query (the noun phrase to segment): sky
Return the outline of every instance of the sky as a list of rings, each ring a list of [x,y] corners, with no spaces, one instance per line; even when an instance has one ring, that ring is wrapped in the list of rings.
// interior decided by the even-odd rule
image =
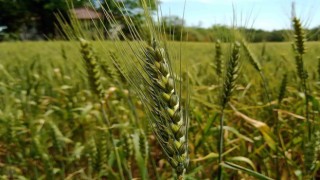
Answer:
[[[184,17],[187,26],[193,26],[210,27],[215,24],[230,25],[235,22],[239,26],[244,26],[249,28],[253,27],[258,29],[271,30],[290,28],[291,6],[293,0],[186,0],[186,3]],[[301,19],[305,27],[312,28],[320,25],[320,0],[295,0],[296,15]],[[184,4],[185,0],[161,0],[161,8],[162,16],[166,16],[170,15],[174,16],[183,17]],[[236,21],[233,20],[234,13]]]

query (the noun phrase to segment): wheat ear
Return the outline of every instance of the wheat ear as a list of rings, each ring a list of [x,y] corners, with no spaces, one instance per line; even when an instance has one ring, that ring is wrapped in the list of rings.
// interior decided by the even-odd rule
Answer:
[[[233,44],[233,46],[232,53],[227,65],[226,75],[222,93],[221,112],[220,123],[219,144],[219,148],[218,146],[219,152],[219,162],[218,179],[221,180],[223,179],[223,170],[221,164],[223,160],[222,153],[223,155],[224,143],[224,133],[223,129],[224,123],[224,110],[226,106],[229,101],[233,91],[235,87],[236,81],[238,77],[240,68],[240,62],[239,64],[240,54],[240,43],[237,42]]]
[[[258,59],[255,55],[251,50],[248,44],[243,39],[242,44],[242,46],[246,55],[247,56],[250,63],[255,69],[256,71],[261,72],[262,70],[261,64],[260,63]]]
[[[270,95],[268,88],[269,90],[267,80],[263,72],[262,67],[259,60],[258,59],[255,54],[254,54],[245,40],[243,40],[242,43],[241,43],[244,50],[245,54],[247,57],[250,63],[259,74],[263,83],[263,86],[269,105],[271,105],[271,99],[269,93]],[[273,111],[271,110],[273,109],[269,108],[270,111]]]
[[[215,56],[215,71],[218,77],[220,78],[222,77],[223,69],[223,65],[222,52],[221,41],[219,40],[217,40],[215,44],[215,51],[216,49]]]
[[[301,81],[302,86],[305,96],[305,111],[306,115],[307,127],[308,138],[306,144],[305,142],[304,151],[304,158],[305,164],[306,176],[312,176],[312,171],[314,168],[316,156],[316,141],[318,140],[312,132],[311,122],[309,118],[309,95],[307,83],[308,75],[307,71],[306,71],[304,66],[303,55],[304,55],[306,50],[305,45],[306,37],[305,39],[305,34],[300,21],[297,17],[293,17],[292,21],[294,32],[295,41],[293,46],[295,51],[295,55],[297,70],[298,75]]]
[[[102,98],[104,95],[104,91],[100,78],[101,76],[99,66],[97,62],[97,58],[94,54],[94,52],[91,44],[87,41],[81,38],[80,41],[82,55],[85,62],[87,72],[89,81],[91,87],[93,92],[100,98]]]
[[[188,124],[187,117],[184,113],[180,98],[175,86],[175,79],[167,60],[167,56],[164,49],[159,47],[154,43],[153,47],[147,47],[145,52],[146,56],[146,64],[144,68],[150,80],[150,84],[148,85],[148,91],[150,96],[151,110],[152,121],[151,122],[152,128],[160,144],[161,145],[168,160],[171,165],[176,171],[179,176],[182,176],[188,164],[187,137],[187,128]]]
[[[305,54],[306,49],[305,48],[305,34],[301,24],[300,19],[296,18],[298,17],[293,17],[292,21],[294,30],[295,46],[297,52],[301,55]]]
[[[97,57],[95,55],[91,44],[87,41],[81,38],[80,39],[81,51],[85,62],[89,80],[91,87],[92,90],[99,98],[101,106],[102,117],[105,123],[108,127],[111,127],[111,124],[107,116],[106,112],[104,108],[104,89],[100,80],[101,76],[99,66],[97,61]],[[110,138],[110,142],[112,142],[113,147],[116,157],[118,167],[120,174],[120,178],[124,180],[124,176],[121,164],[120,156],[118,150],[115,140],[113,139],[112,132],[111,128],[108,128],[109,138]]]
[[[122,15],[133,39],[138,43],[128,43],[128,37],[121,31],[120,33],[121,37],[126,40],[127,44],[130,48],[129,52],[133,53],[134,57],[130,56],[127,49],[115,40],[114,44],[121,53],[121,58],[113,60],[120,71],[124,70],[123,74],[126,78],[131,86],[135,88],[149,115],[149,123],[169,163],[176,171],[180,179],[186,170],[189,161],[188,154],[188,138],[187,134],[188,124],[188,118],[185,108],[181,104],[181,97],[175,86],[176,81],[170,61],[167,49],[166,34],[164,33],[162,25],[158,26],[155,24],[149,6],[151,1],[141,0],[141,3],[146,21],[146,26],[149,31],[149,37],[154,38],[150,45],[145,46],[144,39],[140,36],[142,32],[136,28],[131,18],[126,15],[126,7],[121,7],[121,3],[117,3],[117,1],[111,1],[119,8],[124,8]],[[104,10],[107,20],[111,23],[118,24],[113,15],[107,12],[108,8]]]
[[[238,78],[240,67],[239,59],[240,57],[240,45],[237,41],[235,44],[234,42],[232,53],[230,58],[228,62],[225,80],[223,88],[222,101],[221,105],[223,109],[225,108],[235,87],[235,83],[237,78]]]

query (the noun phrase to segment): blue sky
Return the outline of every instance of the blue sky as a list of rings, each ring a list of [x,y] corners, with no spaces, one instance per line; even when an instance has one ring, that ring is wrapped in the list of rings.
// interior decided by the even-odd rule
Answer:
[[[225,24],[230,25],[233,21],[233,8],[234,6],[236,17],[236,23],[239,25],[244,25],[247,27],[261,28],[267,30],[281,29],[290,27],[291,4],[292,0],[187,0],[185,15],[186,26],[194,26],[209,27],[215,24]],[[304,23],[304,26],[311,28],[320,25],[320,0],[295,0],[297,16],[301,18]],[[162,16],[173,15],[181,17],[183,14],[184,0],[161,0],[162,4],[161,3]]]

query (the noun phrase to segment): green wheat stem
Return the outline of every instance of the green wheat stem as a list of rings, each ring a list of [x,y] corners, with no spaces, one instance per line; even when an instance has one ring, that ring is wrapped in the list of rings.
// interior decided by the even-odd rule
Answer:
[[[267,81],[265,76],[262,70],[260,70],[259,73],[260,76],[263,84],[262,85],[265,92],[265,94],[267,98],[268,104],[268,108],[269,112],[273,114],[274,121],[273,121],[276,127],[275,129],[275,133],[278,134],[279,131],[278,126],[279,128],[279,123],[278,119],[273,112],[272,107],[271,100],[268,87]],[[276,171],[276,179],[279,180],[280,178],[280,171],[279,164],[278,153],[279,149],[277,145],[276,147],[276,154],[274,162]],[[280,139],[277,135],[277,143],[279,143]]]
[[[277,179],[280,179],[279,158],[279,146],[281,142],[280,141],[279,123],[279,119],[280,118],[276,117],[275,132],[277,139],[278,146],[277,144],[276,149],[276,167]],[[286,88],[287,82],[287,74],[284,74],[283,77],[280,88],[280,90],[278,98],[278,109],[282,108],[281,107],[281,104],[283,99],[285,95]],[[285,157],[285,153],[283,153],[284,158]],[[286,162],[287,167],[288,169],[288,165]],[[291,172],[289,171],[288,171],[289,173]]]
[[[306,79],[303,79],[303,86],[305,97],[306,98],[305,101],[305,105],[306,117],[308,129],[308,140],[311,141],[311,135],[312,131],[311,122],[309,116],[309,98],[307,84]]]
[[[263,85],[262,83],[263,87],[263,88],[265,92],[269,106],[268,105],[270,112],[272,112],[272,108],[270,107],[272,107],[270,95],[270,90],[269,92],[267,80],[263,72],[261,71],[260,70],[259,74],[261,78]]]
[[[223,179],[223,168],[220,164],[222,163],[223,159],[224,140],[224,133],[223,129],[224,123],[224,107],[221,111],[220,122],[219,140],[219,164],[218,175],[218,179],[221,180]]]
[[[307,80],[308,76],[306,71],[304,69],[303,54],[298,54],[296,57],[297,64],[298,68],[298,74],[301,81],[301,84],[305,98],[305,109],[307,125],[308,133],[308,141],[311,141],[311,137],[312,131],[311,122],[309,116],[309,97],[307,84]]]
[[[109,135],[110,140],[112,143],[113,148],[116,156],[116,159],[120,175],[121,180],[125,180],[123,171],[121,163],[120,157],[117,146],[116,145],[114,138],[113,140],[112,132],[110,126],[111,125],[104,108],[102,107],[104,107],[104,103],[101,101],[100,103],[102,108],[101,109],[102,113],[102,117],[105,122],[107,125],[107,127]]]
[[[318,63],[317,71],[318,73],[318,79],[320,82],[320,56],[317,57]]]
[[[312,131],[311,122],[309,116],[309,98],[308,91],[307,82],[306,78],[303,78],[302,81],[302,85],[305,97],[305,104],[306,118],[308,129],[308,140],[311,141],[311,135]]]

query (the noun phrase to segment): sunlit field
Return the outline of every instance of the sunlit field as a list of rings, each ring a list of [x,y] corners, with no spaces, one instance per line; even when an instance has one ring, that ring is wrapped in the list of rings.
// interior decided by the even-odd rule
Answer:
[[[0,171],[1,179],[167,179],[176,177],[149,125],[148,117],[143,108],[144,104],[138,97],[131,84],[123,76],[121,69],[116,68],[109,54],[110,51],[121,58],[121,54],[116,49],[113,42],[93,42],[94,53],[96,54],[104,94],[101,102],[91,89],[79,42],[0,42]],[[304,179],[313,176],[320,179],[319,164],[320,120],[319,116],[320,84],[320,42],[309,42],[305,43],[306,51],[303,57],[305,68],[308,74],[307,82],[309,101],[308,108],[312,131],[312,143],[306,140],[308,135],[305,104],[306,98],[298,76],[294,52],[290,41],[285,43],[254,43],[248,45],[260,63],[265,79],[264,82],[244,51],[240,48],[240,69],[233,93],[224,111],[224,140],[223,157],[225,162],[223,172],[225,179],[293,179]],[[188,79],[187,87],[190,95],[190,103],[187,109],[189,116],[189,165],[185,173],[185,179],[216,179],[218,174],[219,142],[219,121],[221,113],[221,99],[227,63],[230,58],[230,43],[222,43],[222,77],[217,76],[215,43],[169,42],[169,49],[173,55],[173,64],[181,58],[182,64],[182,73],[177,75],[181,82]],[[236,164],[242,168],[236,169]],[[283,81],[285,73],[287,78]]]

